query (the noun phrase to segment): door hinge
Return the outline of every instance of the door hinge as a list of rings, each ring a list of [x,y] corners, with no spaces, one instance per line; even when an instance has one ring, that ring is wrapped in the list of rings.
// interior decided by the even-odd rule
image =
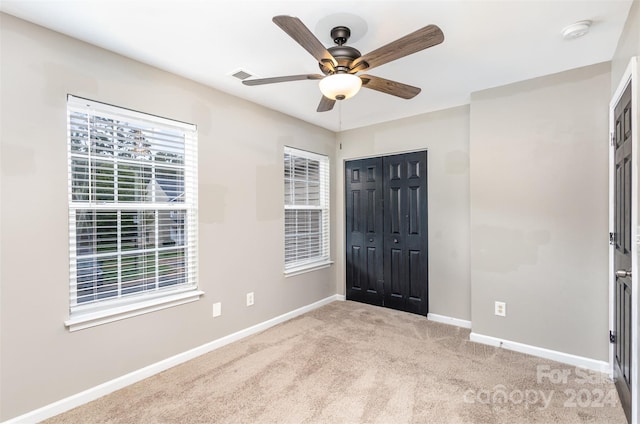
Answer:
[[[609,243],[610,245],[614,245],[615,243],[615,234],[614,232],[610,232],[609,235]]]
[[[610,132],[610,144],[611,146],[615,146],[615,140],[614,133],[612,132]]]
[[[610,343],[616,343],[616,337],[615,332],[611,331],[610,331],[609,335],[609,339]]]

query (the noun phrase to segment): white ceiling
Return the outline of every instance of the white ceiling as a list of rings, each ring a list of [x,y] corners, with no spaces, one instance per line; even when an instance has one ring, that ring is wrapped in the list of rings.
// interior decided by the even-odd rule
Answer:
[[[24,19],[276,110],[335,131],[349,129],[469,103],[471,92],[605,61],[611,59],[631,5],[631,0],[549,0],[527,1],[511,0],[489,1],[476,0],[408,1],[338,1],[105,0],[1,0],[0,10]],[[333,111],[321,113],[315,111],[321,96],[317,81],[300,81],[252,87],[245,86],[230,74],[241,68],[259,77],[319,73],[316,60],[272,22],[273,15],[297,15],[325,46],[332,46],[327,28],[353,21],[352,45],[364,54],[428,24],[437,24],[445,34],[444,43],[376,68],[367,73],[423,88],[415,99],[405,100],[364,88],[354,98],[337,103]],[[559,34],[564,27],[580,20],[593,20],[591,31],[583,38],[567,41]]]

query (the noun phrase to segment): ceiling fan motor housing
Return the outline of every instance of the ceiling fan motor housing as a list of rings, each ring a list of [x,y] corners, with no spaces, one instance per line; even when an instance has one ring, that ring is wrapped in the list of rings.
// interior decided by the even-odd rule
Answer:
[[[326,76],[334,73],[348,73],[352,62],[361,56],[361,52],[352,47],[343,45],[345,44],[351,34],[350,29],[343,26],[339,26],[331,29],[331,37],[337,45],[327,49],[338,63],[334,71],[320,63],[319,64],[320,69]]]

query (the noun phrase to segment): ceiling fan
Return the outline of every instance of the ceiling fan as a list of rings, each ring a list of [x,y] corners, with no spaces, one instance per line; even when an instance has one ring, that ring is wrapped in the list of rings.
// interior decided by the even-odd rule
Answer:
[[[297,17],[280,15],[273,18],[273,22],[305,49],[317,60],[323,74],[307,74],[243,80],[243,84],[250,86],[302,80],[320,80],[319,86],[323,95],[317,109],[318,113],[328,111],[334,107],[336,100],[344,100],[356,94],[362,86],[374,90],[406,99],[411,99],[421,92],[420,88],[370,75],[355,75],[356,73],[373,68],[444,42],[444,34],[437,25],[429,25],[411,33],[364,55],[354,48],[345,45],[351,34],[350,29],[344,26],[334,27],[331,31],[331,37],[336,45],[327,49]]]

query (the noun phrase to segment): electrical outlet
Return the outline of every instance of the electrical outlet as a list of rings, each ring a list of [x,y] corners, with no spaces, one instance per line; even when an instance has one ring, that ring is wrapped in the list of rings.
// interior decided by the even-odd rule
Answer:
[[[247,292],[246,298],[246,302],[247,306],[251,306],[254,305],[254,293],[252,292],[248,293]]]
[[[498,316],[506,317],[506,303],[504,302],[495,301],[495,315]]]
[[[213,304],[213,317],[217,317],[221,315],[221,303],[219,302]]]

